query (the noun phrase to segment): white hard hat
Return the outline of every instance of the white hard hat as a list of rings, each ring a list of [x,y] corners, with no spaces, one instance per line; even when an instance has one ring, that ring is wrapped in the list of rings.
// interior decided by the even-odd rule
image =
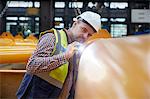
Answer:
[[[89,11],[87,11],[81,14],[82,15],[77,16],[77,19],[81,19],[80,18],[82,19],[91,26],[93,27],[91,28],[93,28],[98,32],[99,29],[101,29],[101,19],[100,21],[101,16],[99,14]]]

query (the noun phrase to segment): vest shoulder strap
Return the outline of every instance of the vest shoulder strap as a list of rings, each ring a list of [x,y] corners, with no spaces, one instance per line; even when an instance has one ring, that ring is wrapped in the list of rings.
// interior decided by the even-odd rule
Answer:
[[[41,32],[39,38],[43,36],[45,34],[50,33],[54,33],[54,29],[49,29],[51,30],[47,30],[43,32]]]
[[[52,28],[52,29],[44,31],[45,32],[41,32],[39,38],[40,38],[44,35],[48,33],[54,33],[56,39],[54,48],[51,54],[51,56],[55,54],[53,53],[55,53],[57,44],[59,41],[58,36],[57,38],[58,34],[55,32],[57,32],[56,29]]]
[[[61,46],[62,40],[61,36],[62,37],[65,37],[61,35],[63,34],[59,34],[61,33],[57,30],[53,28],[51,29],[40,33],[40,37],[41,37],[45,34],[50,33],[54,33],[56,39],[54,48],[51,54],[51,56],[55,54],[59,54],[61,49],[62,49],[62,44]]]

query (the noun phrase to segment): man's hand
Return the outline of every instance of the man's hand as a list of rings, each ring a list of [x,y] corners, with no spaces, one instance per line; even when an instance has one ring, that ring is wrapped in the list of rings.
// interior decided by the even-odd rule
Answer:
[[[69,44],[67,48],[65,53],[66,55],[67,60],[69,60],[74,54],[78,49],[79,43],[80,42],[74,42],[70,44]]]

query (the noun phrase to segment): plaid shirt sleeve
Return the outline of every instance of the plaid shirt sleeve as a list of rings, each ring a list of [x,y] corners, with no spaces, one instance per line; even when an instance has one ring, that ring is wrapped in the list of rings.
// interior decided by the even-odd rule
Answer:
[[[54,48],[55,44],[55,35],[52,33],[48,33],[44,35],[40,38],[38,43],[37,46],[36,50],[34,51],[32,55],[29,59],[26,67],[27,72],[30,73],[34,74],[43,72],[47,72],[57,68],[58,67],[67,62],[67,59],[65,57],[65,53],[63,53],[56,55],[51,56],[51,54]]]

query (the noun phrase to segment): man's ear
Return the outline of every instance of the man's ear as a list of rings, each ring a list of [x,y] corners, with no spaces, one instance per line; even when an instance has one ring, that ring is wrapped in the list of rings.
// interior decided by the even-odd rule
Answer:
[[[80,22],[78,20],[74,22],[72,26],[73,27],[74,27]]]
[[[75,23],[74,21],[72,27],[75,27],[77,23],[76,24],[76,20]]]

